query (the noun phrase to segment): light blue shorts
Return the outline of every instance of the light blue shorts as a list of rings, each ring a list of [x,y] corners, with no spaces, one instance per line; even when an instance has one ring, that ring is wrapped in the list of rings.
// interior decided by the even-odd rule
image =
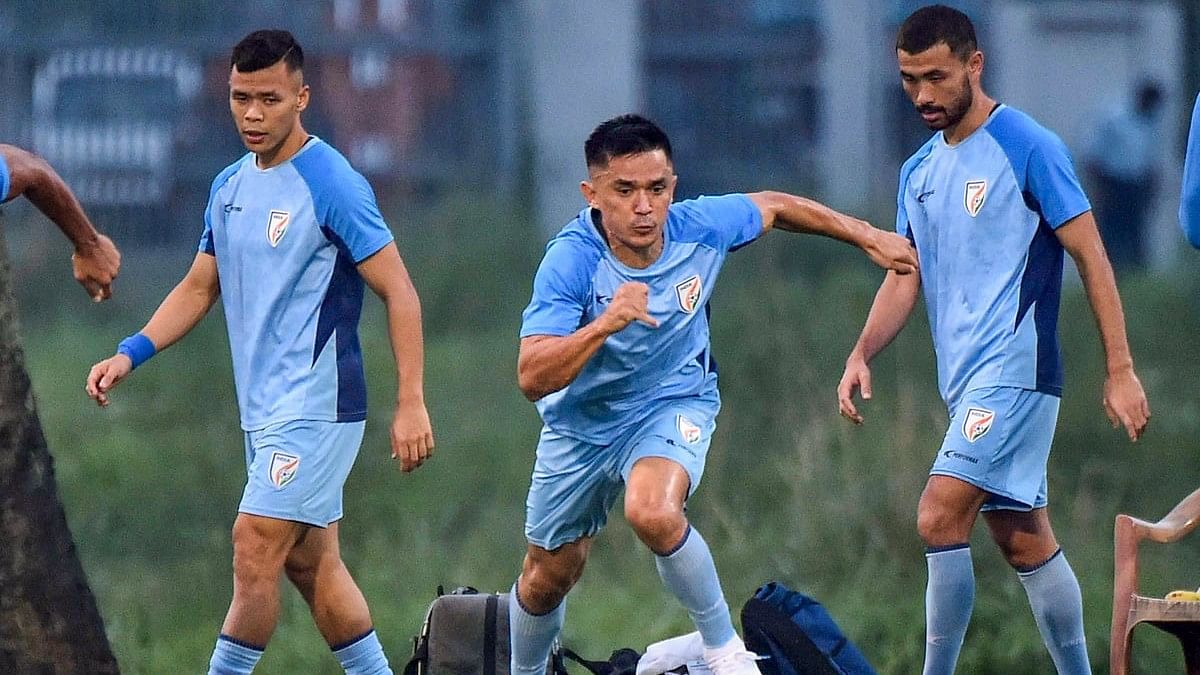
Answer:
[[[685,399],[664,404],[642,422],[609,445],[595,445],[568,437],[544,427],[539,440],[530,490],[528,495],[525,533],[529,542],[544,549],[552,550],[586,536],[593,536],[605,526],[608,512],[616,501],[635,463],[644,457],[662,457],[678,462],[690,477],[689,495],[696,489],[703,473],[705,460],[720,403],[695,399]]]
[[[1046,466],[1056,427],[1060,399],[1052,395],[1016,387],[991,387],[968,391],[951,415],[950,425],[930,474],[956,477],[990,493],[981,510],[1002,509],[1024,511],[1045,507],[1047,503]]]
[[[323,527],[342,519],[343,486],[357,455],[365,429],[365,421],[343,423],[306,420],[296,420],[271,425],[263,429],[245,432],[245,444],[248,478],[238,511],[243,513],[293,521]]]

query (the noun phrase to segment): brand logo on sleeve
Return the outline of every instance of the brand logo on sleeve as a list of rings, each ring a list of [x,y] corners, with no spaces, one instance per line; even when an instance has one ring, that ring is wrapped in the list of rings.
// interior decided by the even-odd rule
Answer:
[[[969,442],[973,443],[986,434],[992,427],[995,415],[993,411],[981,408],[976,408],[972,407],[967,409],[963,425],[962,432],[964,436]]]
[[[269,466],[269,477],[272,484],[277,488],[283,488],[293,480],[297,473],[301,457],[277,451],[272,454]]]
[[[267,228],[267,238],[272,247],[276,247],[284,235],[290,222],[290,215],[287,211],[270,210]]]
[[[701,428],[682,415],[677,415],[677,427],[684,441],[690,444],[693,444],[701,440],[702,434]]]
[[[699,275],[694,275],[675,285],[675,289],[680,307],[686,313],[692,314],[696,309],[700,298],[702,294],[702,282]]]
[[[965,185],[964,200],[964,205],[967,212],[971,217],[976,217],[984,204],[987,192],[987,180],[975,180],[967,181]]]

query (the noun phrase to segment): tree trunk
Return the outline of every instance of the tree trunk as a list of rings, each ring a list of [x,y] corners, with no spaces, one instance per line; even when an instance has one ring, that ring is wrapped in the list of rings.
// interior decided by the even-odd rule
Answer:
[[[7,251],[0,236],[0,673],[29,674],[104,674],[120,672],[104,632],[103,623],[76,552],[62,505],[57,495],[52,462],[38,416],[19,338]]]

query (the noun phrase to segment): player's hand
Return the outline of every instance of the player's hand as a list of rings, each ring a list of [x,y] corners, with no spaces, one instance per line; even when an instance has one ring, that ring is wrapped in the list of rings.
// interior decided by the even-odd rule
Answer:
[[[73,276],[84,288],[94,302],[100,302],[111,297],[112,293],[111,286],[119,271],[121,256],[111,239],[99,233],[94,245],[84,248],[77,248],[72,256]]]
[[[132,370],[132,363],[129,357],[123,354],[117,354],[94,365],[89,372],[85,386],[85,392],[102,407],[106,407],[109,403],[108,392],[126,377]]]
[[[433,454],[434,442],[430,420],[424,403],[399,403],[396,408],[391,428],[392,458],[400,460],[401,470],[406,473],[413,471],[424,463]]]
[[[648,298],[649,288],[645,283],[637,282],[626,282],[618,288],[612,300],[600,317],[607,334],[613,334],[622,330],[635,320],[643,323],[652,328],[657,328],[658,323],[648,312]]]
[[[890,270],[902,275],[914,273],[918,270],[918,262],[916,250],[907,238],[895,233],[872,228],[871,234],[863,244],[863,249],[874,263],[885,269]]]
[[[853,355],[848,359],[844,372],[837,389],[840,414],[848,420],[856,424],[861,425],[864,419],[855,406],[853,400],[856,391],[861,391],[863,400],[871,400],[871,376],[869,367],[862,358]]]
[[[1130,440],[1136,442],[1143,434],[1151,416],[1147,399],[1142,386],[1131,365],[1107,375],[1103,388],[1103,402],[1106,413],[1114,429],[1124,426]]]

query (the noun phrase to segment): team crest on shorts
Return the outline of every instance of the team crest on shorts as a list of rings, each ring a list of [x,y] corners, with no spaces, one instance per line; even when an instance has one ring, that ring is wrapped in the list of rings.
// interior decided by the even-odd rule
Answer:
[[[962,432],[964,436],[969,442],[973,443],[987,433],[993,425],[995,414],[994,412],[986,409],[972,407],[967,409],[963,425]]]
[[[702,282],[699,275],[694,275],[675,285],[675,289],[680,307],[686,313],[690,314],[694,312],[702,293]]]
[[[968,214],[975,218],[983,206],[987,192],[987,180],[968,180],[965,185],[964,200],[964,205]]]
[[[283,488],[295,478],[300,461],[300,457],[277,451],[272,454],[269,466],[269,477],[272,484],[277,488]]]
[[[276,247],[284,235],[290,222],[290,215],[287,211],[270,210],[267,228],[267,238],[272,247]]]
[[[700,440],[702,436],[702,432],[701,428],[682,415],[677,415],[677,427],[684,441],[690,444],[694,444]]]

